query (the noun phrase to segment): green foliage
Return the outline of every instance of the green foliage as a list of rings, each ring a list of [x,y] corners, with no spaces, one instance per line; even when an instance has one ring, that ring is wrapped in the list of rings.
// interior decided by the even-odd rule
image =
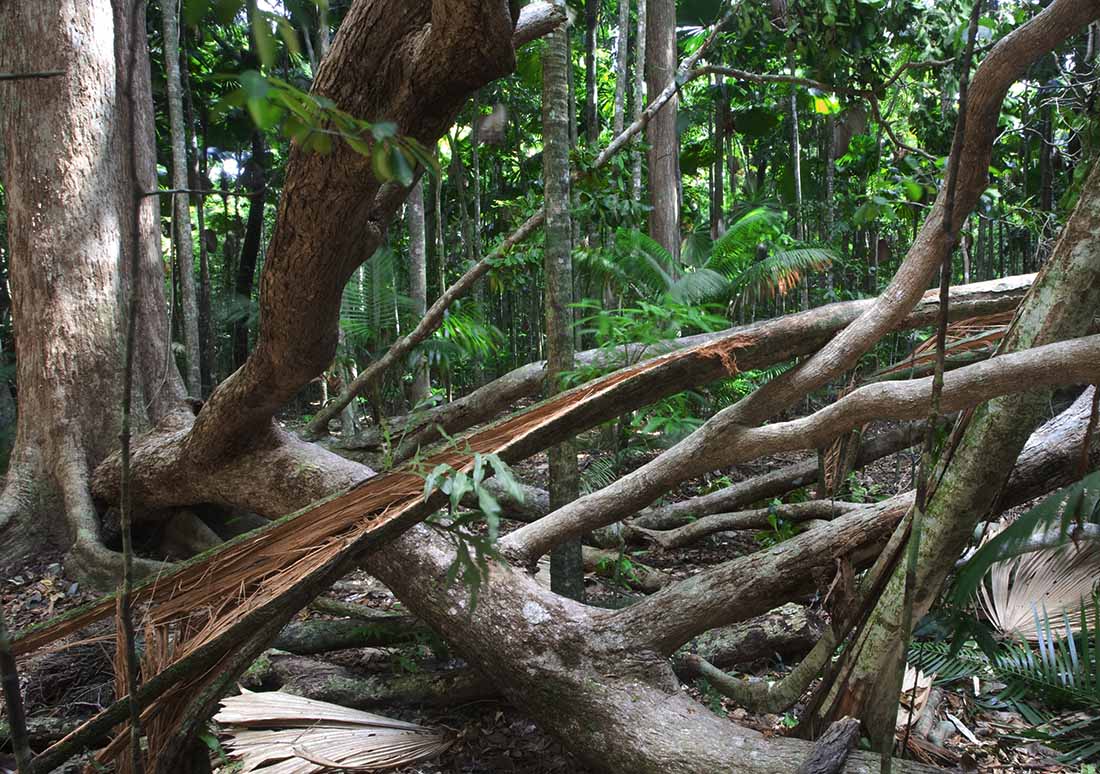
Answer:
[[[597,564],[597,570],[603,576],[607,577],[612,584],[628,589],[632,583],[637,583],[638,579],[634,564],[629,556],[624,552],[620,552],[616,558],[606,557],[600,559]]]
[[[755,536],[756,542],[763,548],[770,548],[795,536],[801,531],[801,526],[780,517],[777,512],[778,507],[782,505],[782,500],[775,499],[770,503],[768,517],[769,529],[757,532]]]
[[[882,500],[887,496],[883,491],[882,486],[875,481],[866,486],[855,472],[850,472],[847,478],[846,485],[848,493],[847,499],[851,502],[858,503],[863,503],[878,502]]]
[[[426,501],[437,489],[447,496],[447,519],[434,518],[430,521],[451,536],[456,545],[456,557],[449,569],[446,580],[449,585],[459,578],[466,587],[470,597],[471,610],[476,607],[481,584],[487,576],[489,559],[498,559],[496,544],[499,533],[501,506],[491,491],[482,485],[489,475],[495,475],[512,497],[522,503],[523,491],[507,464],[495,454],[475,453],[469,470],[453,468],[450,464],[439,464],[425,476],[424,497]],[[460,505],[465,495],[473,495],[477,501],[477,510],[461,510]],[[479,528],[483,522],[485,527],[484,533]]]
[[[796,247],[782,232],[783,215],[769,208],[755,206],[737,218],[722,236],[713,244],[701,233],[688,234],[679,263],[657,242],[640,231],[620,229],[616,237],[616,251],[611,255],[608,270],[622,287],[629,287],[641,297],[658,297],[674,303],[727,302],[737,299],[755,299],[785,294],[802,281],[809,272],[823,270],[831,264],[834,255],[823,247]]]

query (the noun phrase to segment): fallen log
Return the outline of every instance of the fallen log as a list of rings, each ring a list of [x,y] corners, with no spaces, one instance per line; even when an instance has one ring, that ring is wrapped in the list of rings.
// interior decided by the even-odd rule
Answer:
[[[299,655],[308,655],[352,648],[371,647],[387,647],[404,644],[414,641],[419,637],[430,636],[430,630],[411,616],[391,616],[381,615],[372,620],[311,620],[291,623],[283,629],[272,645],[276,649]]]
[[[860,722],[854,718],[846,717],[832,723],[825,732],[815,743],[810,755],[799,767],[796,774],[837,774],[843,770],[849,755],[859,741]]]
[[[680,679],[690,679],[696,675],[683,665],[683,657],[693,653],[719,668],[726,669],[764,659],[779,658],[785,660],[801,657],[810,650],[821,637],[825,627],[823,615],[809,611],[804,605],[788,603],[760,616],[708,631],[695,638],[674,656],[673,665]]]
[[[576,367],[617,368],[643,357],[651,359],[670,352],[740,336],[756,337],[765,331],[774,332],[770,338],[773,348],[737,354],[737,364],[741,371],[762,368],[814,352],[871,306],[872,300],[833,303],[812,310],[713,333],[699,334],[649,345],[594,349],[578,353],[575,358]],[[397,461],[408,459],[420,448],[494,418],[522,398],[538,395],[543,387],[545,363],[535,362],[518,368],[461,398],[439,407],[388,421],[389,436],[399,440],[392,456]],[[1036,275],[1021,275],[1003,279],[951,288],[950,319],[957,320],[1015,309]],[[333,449],[381,449],[384,437],[379,428],[369,428],[353,437],[332,443]],[[920,327],[935,320],[936,298],[925,296],[896,330]],[[681,390],[703,383],[677,382]],[[612,418],[623,412],[609,411],[600,421]]]
[[[861,505],[839,501],[815,500],[802,503],[795,503],[739,512],[713,514],[671,530],[658,531],[634,527],[633,530],[643,538],[667,550],[689,545],[711,535],[721,532],[752,529],[768,529],[772,518],[779,518],[794,523],[805,523],[816,520],[830,520],[845,513],[860,509]]]
[[[452,706],[463,703],[499,697],[499,693],[490,683],[470,668],[371,673],[364,674],[352,669],[312,658],[268,650],[261,659],[260,668],[250,675],[266,688],[275,688],[308,698],[358,709],[368,709],[389,706]]]

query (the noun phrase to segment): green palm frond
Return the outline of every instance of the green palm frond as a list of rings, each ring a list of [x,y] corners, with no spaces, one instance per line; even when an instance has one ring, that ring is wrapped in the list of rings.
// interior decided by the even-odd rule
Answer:
[[[728,296],[731,286],[730,280],[718,272],[708,268],[701,268],[686,272],[681,276],[667,289],[666,296],[672,301],[682,304],[691,304],[717,301]]]
[[[783,217],[781,213],[766,207],[756,207],[749,210],[731,224],[725,233],[714,243],[708,265],[732,278],[749,268],[755,259],[758,245],[771,242],[772,238],[779,235],[778,227]]]
[[[420,345],[419,350],[427,355],[430,364],[450,368],[458,364],[476,359],[487,359],[495,356],[505,342],[504,335],[499,329],[483,320],[475,305],[458,301],[449,309],[437,331]]]
[[[1000,698],[1038,697],[1052,706],[1084,710],[1100,716],[1100,670],[1096,653],[1100,646],[1100,602],[1094,594],[1090,601],[1082,600],[1079,605],[1083,628],[1077,632],[1065,613],[1053,622],[1046,611],[1033,610],[1039,637],[1036,648],[1025,642],[1013,642],[1002,646],[992,660],[994,670],[1007,687]]]
[[[364,263],[361,277],[357,272],[343,289],[341,307],[341,325],[347,338],[354,344],[364,345],[378,340],[382,333],[398,329],[402,315],[410,315],[413,308],[412,300],[406,295],[398,291],[398,281],[396,257],[393,251],[384,248],[376,251],[374,255]]]
[[[615,457],[599,457],[590,460],[580,474],[580,482],[581,494],[589,494],[607,487],[618,479],[618,465]]]
[[[824,270],[830,266],[834,258],[833,252],[823,248],[805,247],[778,252],[754,264],[740,274],[734,281],[735,292],[752,298],[771,297],[775,295],[784,295],[803,281],[810,272]]]
[[[995,564],[1018,556],[1034,535],[1051,530],[1059,530],[1064,544],[1070,542],[1072,527],[1078,520],[1094,523],[1100,521],[1100,470],[1052,494],[984,543],[957,573],[953,591],[955,603],[962,606],[976,592],[988,572]]]
[[[625,284],[640,286],[654,294],[662,294],[670,290],[680,276],[680,272],[671,253],[651,237],[637,230],[619,229],[616,235],[616,261]]]

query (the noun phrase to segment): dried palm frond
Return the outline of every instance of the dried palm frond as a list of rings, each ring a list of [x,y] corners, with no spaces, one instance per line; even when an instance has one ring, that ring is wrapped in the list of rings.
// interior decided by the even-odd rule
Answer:
[[[351,771],[382,770],[407,765],[436,757],[450,747],[454,740],[434,729],[332,704],[280,692],[246,693],[224,699],[215,720],[227,727],[225,745],[231,756],[242,764],[241,773],[258,772],[262,774],[311,774],[332,769]]]
[[[920,715],[930,696],[935,675],[919,670],[907,663],[905,667],[896,722],[896,729],[904,730],[911,720],[915,721]]]
[[[1007,330],[1014,313],[1003,313],[981,317],[970,318],[951,324],[947,330],[945,355],[949,358],[967,353],[991,356]],[[936,357],[935,336],[923,342],[908,356],[902,361],[881,369],[870,376],[868,380],[875,381],[888,377],[900,375],[933,363]]]
[[[989,570],[986,581],[978,587],[978,604],[994,626],[1002,632],[1036,642],[1040,639],[1040,621],[1048,618],[1059,621],[1066,619],[1074,630],[1081,630],[1082,599],[1089,599],[1100,582],[1100,546],[1090,540],[1079,548],[1070,542],[1059,548],[1037,551],[997,562]]]

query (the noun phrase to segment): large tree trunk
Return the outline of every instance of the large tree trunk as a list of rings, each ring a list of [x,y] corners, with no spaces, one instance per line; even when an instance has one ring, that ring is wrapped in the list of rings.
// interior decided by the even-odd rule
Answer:
[[[573,296],[569,158],[569,96],[567,70],[570,66],[569,33],[564,26],[549,35],[543,55],[543,113],[545,204],[546,212],[544,262],[547,360],[547,394],[552,395],[562,391],[564,375],[573,369],[574,353],[572,310]],[[551,508],[561,507],[578,496],[577,450],[573,441],[569,439],[549,449],[549,485]],[[584,598],[583,567],[580,540],[574,540],[557,547],[551,554],[551,584],[554,591],[574,599]],[[590,11],[595,7],[589,0]]]
[[[672,96],[667,105],[649,124],[646,135],[650,147],[648,160],[650,213],[649,234],[677,260],[680,252],[680,172],[677,121],[679,96]],[[645,0],[647,6],[646,81],[648,94],[658,94],[673,80],[677,66],[676,21],[676,0]]]
[[[41,3],[5,3],[0,10],[0,69],[10,73],[64,69],[63,77],[12,82],[0,90],[5,186],[8,202],[11,290],[16,341],[19,406],[16,443],[0,508],[3,564],[13,567],[53,533],[71,547],[65,564],[77,578],[122,566],[99,542],[99,519],[87,485],[92,471],[118,444],[126,302],[132,281],[138,284],[140,335],[135,344],[135,401],[138,422],[161,421],[184,409],[182,385],[162,337],[167,325],[159,242],[159,202],[155,196],[142,198],[136,214],[133,178],[144,191],[156,190],[151,103],[143,12],[130,19],[130,4],[121,0],[52,0]],[[141,276],[129,274],[132,229],[140,229]],[[132,115],[124,93],[132,87],[137,113]],[[131,170],[131,147],[137,147],[138,169]]]
[[[665,658],[685,640],[706,629],[758,614],[813,584],[806,571],[828,571],[838,558],[882,542],[906,508],[898,501],[847,515],[769,551],[728,563],[619,613],[596,611],[555,596],[504,563],[494,563],[475,610],[464,586],[444,583],[455,551],[442,537],[422,527],[371,553],[366,566],[545,726],[561,735],[596,767],[613,772],[790,771],[810,747],[796,740],[755,740],[690,700],[674,682]],[[371,253],[408,191],[372,178],[369,162],[340,145],[324,157],[292,149],[286,188],[261,285],[262,319],[257,345],[244,366],[217,388],[192,425],[150,434],[135,453],[136,493],[151,502],[159,498],[256,504],[256,510],[282,513],[370,475],[370,471],[281,434],[271,426],[272,413],[331,360],[341,288],[364,255]],[[360,0],[351,5],[331,54],[321,66],[315,88],[352,115],[395,122],[398,132],[430,144],[443,133],[470,92],[513,67],[512,19],[503,1]],[[928,234],[918,241],[911,267],[890,295],[871,306],[876,319],[858,321],[778,385],[745,400],[696,440],[665,456],[664,481],[749,453],[768,435],[793,445],[803,429],[812,442],[836,427],[820,423],[759,425],[776,409],[835,376],[835,369],[848,367],[882,333],[902,323],[926,284],[925,264],[939,266],[936,211]],[[224,605],[241,625],[260,621],[200,688],[225,687],[297,609],[358,557],[338,540],[324,545],[332,559],[285,595],[264,583],[238,606]],[[1095,376],[1095,338],[1060,351],[1062,361],[1037,351],[1028,381],[1005,385],[1006,369],[979,367],[962,375],[957,398],[963,401],[1069,374]],[[640,500],[635,494],[614,502],[635,479],[571,511],[548,517],[552,535],[508,548],[531,555],[590,523],[594,507],[609,521]],[[681,358],[704,380],[745,364],[767,347],[766,335]],[[662,388],[663,366],[679,361],[675,355],[615,382],[625,399],[640,400]],[[891,385],[876,385],[868,409],[879,413],[897,395],[907,416],[925,409],[922,400]],[[180,741],[205,717],[218,691],[199,691],[187,716],[179,719]],[[243,566],[269,567],[260,534],[234,545]],[[561,437],[535,429],[517,438],[508,453],[522,457]],[[1072,21],[1095,18],[1096,8],[1085,0],[1055,0],[1043,17],[1068,11]],[[593,419],[584,412],[594,400],[569,404],[554,432],[565,434]],[[966,212],[985,185],[980,141],[968,190],[958,206]],[[404,522],[394,516],[385,535],[429,513],[416,483]],[[355,507],[313,514],[338,523],[378,515]],[[987,57],[995,66],[1010,55],[1009,74],[1027,65],[1018,52],[1006,54],[999,45]],[[117,471],[110,465],[100,467],[104,495],[110,498]],[[362,83],[392,83],[393,73],[402,73],[401,88],[363,90]],[[309,541],[296,520],[271,529]],[[863,416],[842,407],[830,413],[862,424]],[[1022,374],[1029,364],[1011,356],[1001,359]],[[172,771],[176,756],[157,760],[158,771]],[[416,41],[396,51],[385,44],[395,39]],[[1030,50],[1062,38],[1048,32]],[[915,764],[898,764],[898,770],[924,770]],[[272,607],[248,608],[257,597]],[[856,756],[849,771],[869,760]]]

